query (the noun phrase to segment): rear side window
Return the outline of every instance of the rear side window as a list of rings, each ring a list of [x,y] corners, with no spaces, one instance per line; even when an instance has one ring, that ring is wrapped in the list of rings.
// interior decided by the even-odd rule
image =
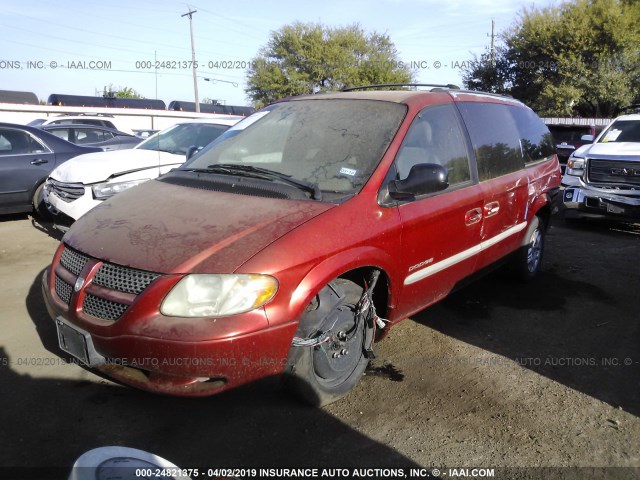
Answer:
[[[531,110],[522,107],[510,106],[509,108],[519,131],[523,157],[526,164],[532,163],[547,159],[553,154],[555,150],[553,138],[549,130],[541,119]]]
[[[42,153],[47,152],[47,149],[25,132],[17,130],[8,129],[6,130],[0,130],[0,154],[5,155],[16,155]]]
[[[472,102],[460,102],[458,105],[468,130],[472,143],[477,161],[479,181],[495,178],[522,169],[524,165],[520,143],[520,134],[510,111],[511,107],[504,104]]]

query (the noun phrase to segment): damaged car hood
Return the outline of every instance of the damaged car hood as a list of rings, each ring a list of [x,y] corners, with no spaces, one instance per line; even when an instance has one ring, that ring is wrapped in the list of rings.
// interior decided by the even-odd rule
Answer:
[[[71,247],[96,258],[125,266],[162,273],[231,273],[253,256],[275,240],[308,220],[333,207],[332,204],[301,200],[276,199],[232,193],[214,192],[151,180],[144,184],[121,193],[90,211],[73,225],[62,240]],[[158,205],[162,205],[162,212],[158,212]]]
[[[108,180],[111,176],[133,171],[173,164],[177,166],[185,162],[185,155],[179,155],[155,150],[135,149],[92,153],[78,156],[63,163],[51,172],[50,178],[65,183],[76,183],[91,184]]]

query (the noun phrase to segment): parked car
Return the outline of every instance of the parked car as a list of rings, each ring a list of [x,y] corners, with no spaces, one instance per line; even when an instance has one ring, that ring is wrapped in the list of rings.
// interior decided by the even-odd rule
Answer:
[[[640,220],[640,114],[619,116],[600,134],[592,144],[588,144],[576,150],[569,158],[565,174],[562,179],[564,216],[568,219],[583,218],[606,218],[614,220]],[[586,137],[585,141],[592,141],[592,138]]]
[[[373,355],[374,341],[382,338],[391,326],[445,297],[456,285],[498,263],[510,261],[519,277],[529,281],[540,269],[546,231],[560,184],[560,169],[548,129],[532,110],[514,99],[490,94],[437,88],[429,91],[346,92],[288,98],[267,107],[237,124],[179,168],[106,201],[77,221],[68,231],[43,277],[44,299],[57,326],[61,349],[123,383],[156,392],[195,396],[217,393],[267,376],[284,375],[290,388],[312,404],[323,405],[342,397],[356,385]]]
[[[133,132],[135,135],[143,139],[149,138],[151,136],[158,132],[160,130],[150,129],[134,129]]]
[[[84,114],[78,115],[71,115],[64,114],[60,115],[36,119],[28,123],[29,126],[35,126],[39,127],[51,125],[67,125],[82,124],[109,128],[131,134],[135,134],[132,130],[124,125],[122,122],[111,115],[88,115]]]
[[[105,151],[128,149],[132,148],[144,140],[140,137],[106,127],[102,127],[79,124],[70,124],[68,125],[51,125],[41,126],[40,128],[61,138],[78,145],[99,147]]]
[[[57,217],[59,223],[70,223],[106,199],[120,192],[163,174],[185,162],[187,151],[191,148],[191,152],[201,149],[215,139],[243,117],[222,115],[216,118],[179,123],[147,139],[132,149],[108,152],[95,153],[78,157],[71,163],[61,166],[52,171],[45,184],[43,197],[51,213]]]
[[[57,166],[71,158],[85,153],[101,151],[101,148],[78,146],[63,140],[51,134],[34,127],[8,123],[0,123],[0,214],[29,212],[35,209],[40,212],[46,211],[42,204],[41,192],[43,183],[51,171]]]
[[[597,134],[602,131],[602,127],[597,127],[594,125],[547,125],[554,139],[556,146],[558,158],[561,167],[562,173],[564,173],[568,159],[573,152],[584,145],[590,143]],[[591,141],[585,140],[590,136]]]

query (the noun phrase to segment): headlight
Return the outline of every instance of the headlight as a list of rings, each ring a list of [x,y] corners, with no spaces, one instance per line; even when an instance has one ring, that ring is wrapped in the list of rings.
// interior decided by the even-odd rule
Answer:
[[[585,163],[585,159],[578,157],[573,157],[573,156],[568,159],[566,173],[569,175],[580,176],[584,173]]]
[[[162,314],[169,316],[190,317],[212,317],[233,315],[250,311],[263,305],[273,298],[278,288],[278,281],[271,276],[252,274],[192,274],[186,276],[175,285],[163,301],[160,309]]]
[[[140,180],[136,180],[123,182],[113,183],[103,183],[97,184],[92,187],[93,196],[97,199],[102,200],[106,199],[116,194],[147,181],[149,179],[144,179]]]

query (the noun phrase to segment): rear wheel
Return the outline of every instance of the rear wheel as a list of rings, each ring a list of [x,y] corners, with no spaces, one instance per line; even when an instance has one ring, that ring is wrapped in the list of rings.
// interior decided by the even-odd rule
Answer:
[[[368,324],[365,315],[358,315],[358,305],[363,293],[362,287],[346,279],[336,279],[323,288],[307,308],[301,320],[296,336],[302,338],[313,338],[324,332],[328,332],[328,340],[316,346],[292,346],[288,361],[287,387],[307,402],[315,406],[324,406],[344,396],[355,386],[362,376],[368,363],[365,350],[372,340],[372,329]]]
[[[525,237],[525,242],[518,252],[516,257],[515,264],[517,274],[520,280],[527,282],[533,279],[540,271],[543,257],[545,241],[545,224],[537,215],[530,224]]]

